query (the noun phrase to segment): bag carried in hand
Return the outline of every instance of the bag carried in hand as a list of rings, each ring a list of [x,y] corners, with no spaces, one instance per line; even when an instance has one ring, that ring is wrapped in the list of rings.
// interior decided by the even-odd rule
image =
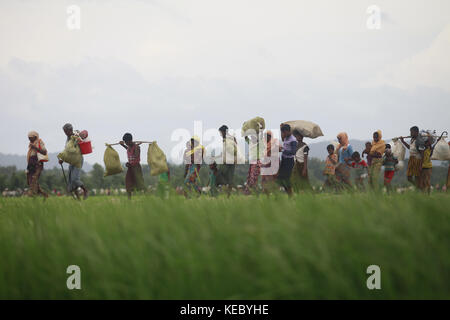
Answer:
[[[400,161],[406,160],[405,159],[405,157],[406,149],[399,139],[395,138],[397,139],[392,139],[393,143],[392,150],[393,155]]]
[[[108,144],[107,147],[104,153],[104,159],[105,168],[104,177],[120,173],[124,170],[121,164],[119,155],[117,151],[110,146]]]
[[[147,158],[148,164],[150,168],[150,172],[151,176],[155,176],[165,172],[168,172],[169,170],[166,157],[164,153],[159,147],[156,142],[154,142],[149,145],[147,156]]]
[[[37,157],[39,162],[48,162],[49,160],[48,153],[46,154],[45,155],[38,152],[37,153]],[[41,146],[39,141],[38,146],[38,148],[41,149]]]
[[[66,144],[65,150],[57,155],[58,159],[62,160],[65,162],[78,168],[81,168],[82,164],[82,156],[81,151],[78,145],[77,138],[73,136],[72,136]]]

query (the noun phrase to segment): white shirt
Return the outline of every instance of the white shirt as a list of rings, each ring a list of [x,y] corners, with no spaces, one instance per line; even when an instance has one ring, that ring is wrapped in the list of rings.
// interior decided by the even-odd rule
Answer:
[[[309,154],[306,152],[304,152],[305,147],[307,147],[307,144],[306,144],[304,145],[298,149],[295,155],[295,157],[296,161],[300,163],[304,163],[305,159],[305,155]]]

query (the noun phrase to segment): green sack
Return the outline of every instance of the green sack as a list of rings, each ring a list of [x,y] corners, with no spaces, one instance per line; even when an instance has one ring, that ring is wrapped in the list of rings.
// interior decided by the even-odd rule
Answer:
[[[246,136],[248,130],[254,130],[257,135],[260,131],[265,129],[265,120],[261,117],[256,117],[254,118],[249,120],[243,123],[242,127],[241,132],[242,137]]]
[[[64,151],[58,154],[57,158],[64,161],[65,162],[78,168],[81,168],[82,164],[82,155],[76,137],[72,136],[66,144]]]
[[[104,153],[104,160],[105,168],[104,177],[120,173],[124,170],[121,164],[119,155],[117,151],[110,146],[108,144],[107,147]]]
[[[150,172],[151,176],[155,176],[168,171],[167,159],[164,153],[158,146],[156,142],[154,142],[149,145],[147,156],[147,158],[148,164],[150,168]]]

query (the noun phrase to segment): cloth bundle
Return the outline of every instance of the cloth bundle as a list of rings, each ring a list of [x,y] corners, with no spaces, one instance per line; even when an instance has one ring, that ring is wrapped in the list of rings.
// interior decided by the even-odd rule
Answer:
[[[260,117],[256,117],[254,118],[249,120],[243,123],[241,131],[241,135],[242,137],[247,136],[251,134],[257,134],[261,131],[265,129],[265,122],[264,118]]]
[[[305,137],[309,138],[313,138],[313,139],[323,135],[323,133],[320,127],[316,124],[310,121],[302,120],[292,120],[294,121],[289,121],[282,123],[285,124],[289,124],[291,128],[291,132],[295,130],[297,130]]]
[[[395,138],[393,139],[392,140],[393,144],[392,148],[392,152],[395,157],[400,161],[402,161],[405,159],[406,149],[399,139]]]
[[[439,160],[443,161],[450,160],[450,147],[446,140],[443,137],[435,146],[431,160]]]

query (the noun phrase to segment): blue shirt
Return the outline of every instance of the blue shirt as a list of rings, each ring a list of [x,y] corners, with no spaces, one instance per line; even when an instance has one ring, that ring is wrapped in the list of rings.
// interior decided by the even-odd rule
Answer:
[[[345,150],[344,151],[341,147],[339,150],[339,163],[346,163],[345,159],[348,158],[350,158],[350,160],[353,153],[353,150],[351,145],[348,145],[347,149]]]

